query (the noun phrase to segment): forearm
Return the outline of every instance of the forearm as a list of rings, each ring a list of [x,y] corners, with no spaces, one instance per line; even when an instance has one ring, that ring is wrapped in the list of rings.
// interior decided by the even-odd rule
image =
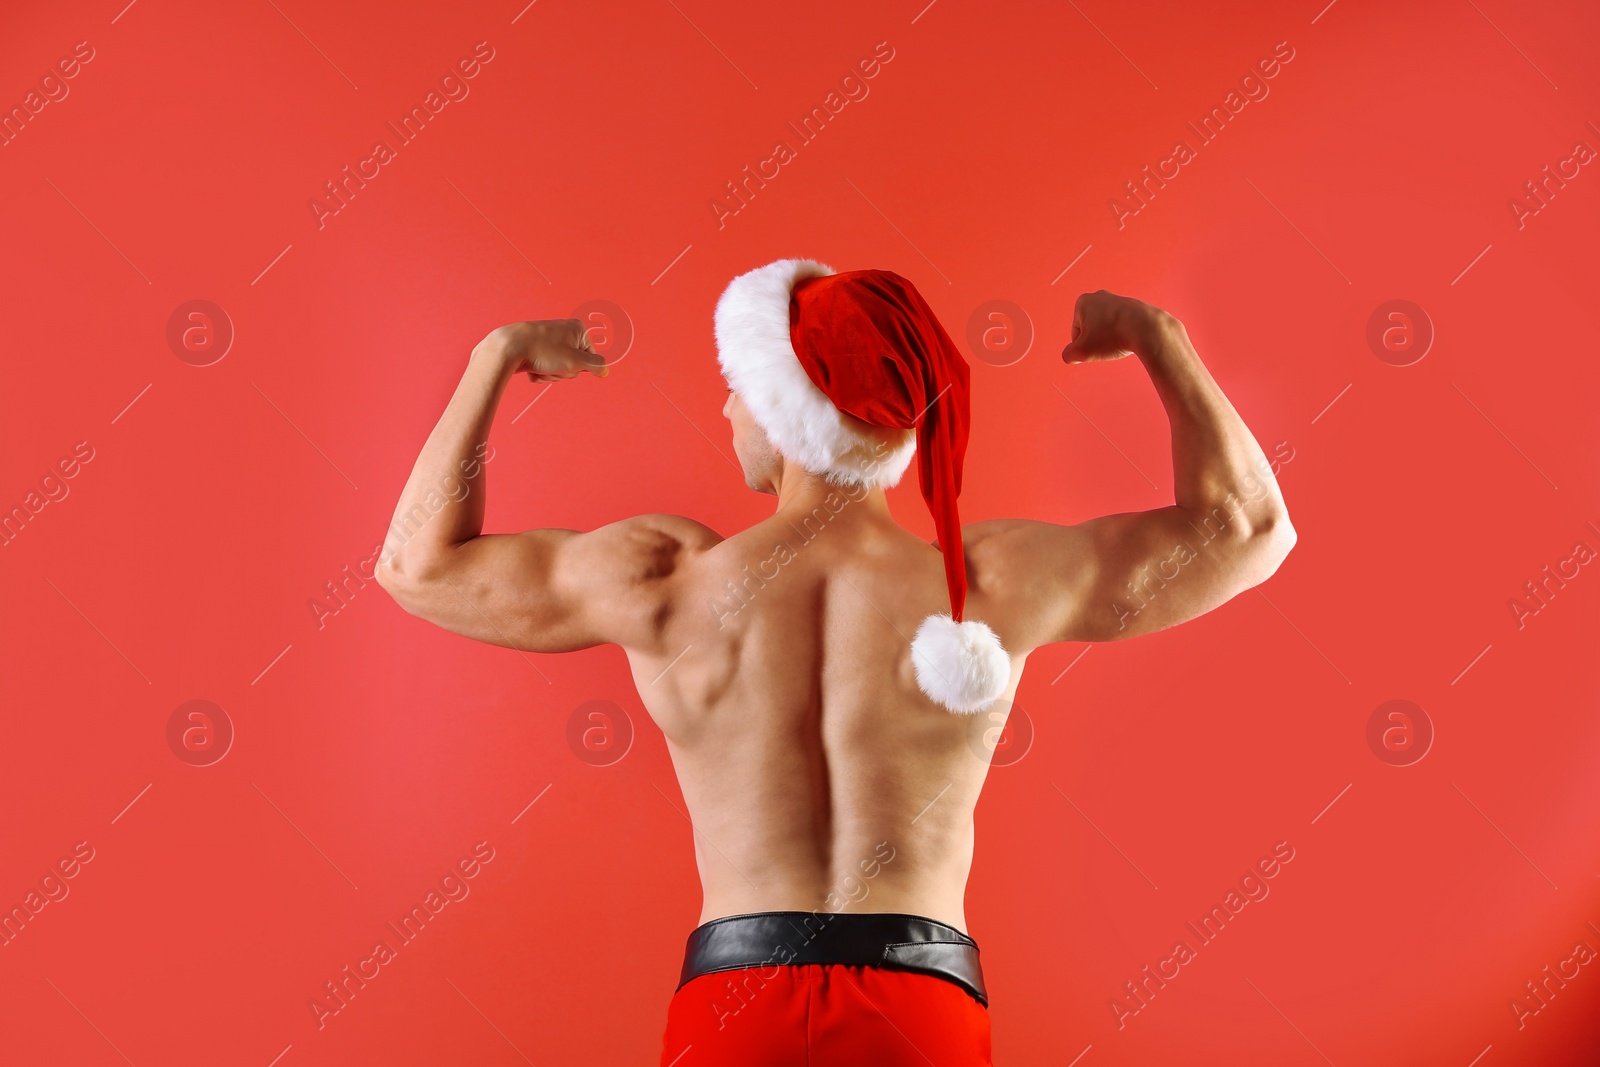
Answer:
[[[497,353],[480,345],[470,358],[469,365],[445,411],[428,438],[407,481],[385,539],[383,566],[393,575],[419,572],[442,561],[458,546],[482,533],[486,487],[487,435],[510,375],[509,363]]]
[[[1146,344],[1138,352],[1167,412],[1171,429],[1176,504],[1216,530],[1225,521],[1233,536],[1248,536],[1286,523],[1286,510],[1270,465],[1255,438],[1201,361],[1180,321],[1161,312],[1151,324]]]

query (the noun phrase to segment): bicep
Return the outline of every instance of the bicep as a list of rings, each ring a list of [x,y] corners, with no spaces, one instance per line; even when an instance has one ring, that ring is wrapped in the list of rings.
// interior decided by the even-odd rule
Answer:
[[[587,535],[568,530],[544,529],[511,534],[482,535],[447,549],[425,564],[416,577],[398,582],[392,592],[407,612],[454,633],[503,647],[542,651],[570,650],[600,643],[585,632],[581,596],[574,596],[561,577],[574,540]]]
[[[1110,515],[1069,526],[1010,519],[980,537],[972,553],[986,604],[1017,636],[1011,639],[1025,650],[1050,642],[1119,640],[1164,629],[1202,615],[1270,576],[1277,561],[1256,534],[1199,517],[1189,509],[1174,506],[1142,512]]]
[[[647,646],[683,542],[642,518],[617,522],[590,532],[550,529],[474,537],[426,563],[417,575],[394,580],[391,592],[407,611],[452,632],[492,644],[529,651],[564,652],[610,643],[633,647]]]

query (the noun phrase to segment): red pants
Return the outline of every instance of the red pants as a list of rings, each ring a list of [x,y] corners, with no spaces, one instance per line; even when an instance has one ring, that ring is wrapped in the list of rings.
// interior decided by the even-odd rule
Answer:
[[[911,1067],[988,1067],[992,1066],[989,1017],[986,1008],[961,988],[944,979],[905,971],[835,964],[804,964],[733,970],[702,975],[683,985],[670,1003],[660,1067]]]

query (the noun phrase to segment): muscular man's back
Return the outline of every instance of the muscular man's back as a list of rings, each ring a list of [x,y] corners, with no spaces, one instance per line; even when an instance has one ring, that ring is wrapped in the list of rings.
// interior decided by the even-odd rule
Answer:
[[[837,492],[831,500],[839,510],[781,508],[776,515],[684,561],[661,656],[630,655],[643,703],[665,735],[695,830],[696,856],[704,893],[701,923],[726,915],[771,910],[887,911],[926,915],[965,931],[963,895],[973,850],[972,813],[989,765],[976,740],[990,720],[953,715],[924,697],[915,680],[908,638],[946,596],[940,551],[898,526],[881,506]],[[1015,661],[1007,700],[1020,679],[1020,661]]]
[[[986,740],[1011,706],[1028,654],[1049,642],[1120,640],[1168,627],[1208,611],[1271,575],[1296,541],[1271,466],[1171,315],[1105,291],[1080,297],[1065,359],[1082,362],[1140,356],[1172,422],[1174,505],[1067,525],[1015,518],[960,526],[956,511],[967,414],[965,364],[912,285],[885,271],[833,275],[814,261],[785,260],[737,278],[718,306],[718,351],[730,389],[724,411],[746,486],[777,497],[774,515],[728,538],[687,517],[643,514],[584,533],[554,528],[485,536],[483,450],[496,407],[512,375],[544,380],[608,373],[577,320],[522,323],[495,331],[474,352],[466,374],[413,469],[391,527],[377,577],[406,609],[460,635],[533,652],[561,652],[614,643],[625,650],[641,699],[664,734],[689,811],[704,896],[700,924],[690,936],[662,1047],[662,1063],[742,1064],[909,1063],[928,1059],[906,1027],[961,1065],[990,1063],[987,1004],[976,942],[965,932],[964,891],[973,856],[973,811],[989,767]],[[885,494],[910,461],[918,450],[918,482],[948,556],[895,524]]]

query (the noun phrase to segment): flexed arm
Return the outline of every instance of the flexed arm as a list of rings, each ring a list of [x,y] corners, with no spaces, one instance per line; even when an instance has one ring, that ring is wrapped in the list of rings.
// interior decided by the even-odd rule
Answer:
[[[1149,373],[1171,422],[1175,505],[1145,512],[1110,515],[1070,527],[1015,519],[972,524],[967,535],[969,565],[978,577],[973,609],[998,622],[1012,652],[1022,652],[1047,642],[1116,640],[1158,630],[1201,615],[1271,576],[1295,544],[1296,536],[1269,463],[1250,431],[1204,366],[1180,321],[1157,307],[1102,291],[1078,298],[1071,341],[1062,352],[1067,363],[1099,362],[1137,354]]]
[[[487,536],[482,531],[486,491],[484,451],[496,408],[511,378],[522,372],[535,382],[571,379],[586,371],[602,378],[610,372],[577,319],[518,323],[495,330],[476,346],[460,384],[418,458],[398,504],[379,565],[378,582],[406,611],[451,631],[489,643],[533,651],[567,651],[609,642],[647,650],[680,553],[686,545],[698,546],[714,533],[684,518],[652,515],[630,518],[587,533],[553,528]]]

